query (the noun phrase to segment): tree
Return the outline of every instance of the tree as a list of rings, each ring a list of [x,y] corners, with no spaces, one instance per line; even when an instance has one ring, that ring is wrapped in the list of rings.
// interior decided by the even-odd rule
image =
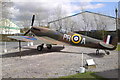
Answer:
[[[69,18],[71,17],[64,19],[63,22],[63,26],[66,31],[74,31],[75,24],[77,24],[74,20],[73,22],[73,18]]]
[[[48,12],[43,12],[41,8],[39,8],[36,14],[36,21],[38,26],[43,26],[45,22],[47,25],[49,14]]]
[[[2,2],[0,0],[0,21],[2,18]]]
[[[7,19],[12,19],[13,15],[12,16],[13,12],[11,10],[14,5],[14,3],[12,2],[2,2],[2,18]]]
[[[96,24],[96,29],[98,30],[102,30],[98,32],[100,33],[98,34],[103,34],[101,35],[103,40],[105,38],[105,34],[107,27],[107,23],[106,25],[107,22],[106,21],[108,20],[101,15],[94,15],[94,20]]]
[[[63,27],[63,19],[60,18],[63,18],[66,14],[66,12],[62,10],[62,6],[58,5],[58,6],[59,7],[55,8],[54,13],[54,20],[58,20],[53,24],[57,25],[56,28],[58,30],[62,29]]]

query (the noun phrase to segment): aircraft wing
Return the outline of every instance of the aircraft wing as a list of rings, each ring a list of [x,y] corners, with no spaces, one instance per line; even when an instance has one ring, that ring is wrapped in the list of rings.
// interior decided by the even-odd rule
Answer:
[[[55,45],[59,44],[60,45],[69,45],[69,44],[56,40],[49,37],[43,36],[41,37],[36,37],[39,42],[42,43]]]
[[[26,42],[37,40],[36,38],[28,36],[8,36],[6,37],[10,38],[22,41],[28,41]]]
[[[56,44],[63,45],[70,45],[65,43],[64,43],[51,38],[45,36],[39,37],[35,36],[37,37],[25,36],[7,36],[7,37],[18,40],[23,41],[29,42],[33,41],[37,41],[39,45],[40,44],[42,44],[42,43],[47,44],[58,45]]]
[[[110,44],[106,44],[105,42],[100,42],[99,44],[104,47],[109,49],[113,49],[114,47],[114,46]]]

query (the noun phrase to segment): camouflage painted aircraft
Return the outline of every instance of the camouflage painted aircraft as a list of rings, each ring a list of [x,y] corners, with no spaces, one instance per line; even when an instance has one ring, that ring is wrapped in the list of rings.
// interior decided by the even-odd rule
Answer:
[[[104,52],[108,55],[111,53],[106,50],[112,50],[116,49],[117,41],[117,37],[109,35],[107,37],[105,41],[103,41],[96,39],[86,36],[82,35],[83,34],[79,34],[72,32],[68,32],[62,29],[58,31],[52,30],[48,28],[38,27],[34,27],[33,25],[34,21],[35,15],[33,15],[32,22],[31,26],[32,26],[24,35],[25,36],[7,36],[10,38],[16,39],[20,41],[29,41],[40,40],[40,42],[42,42],[38,47],[37,45],[37,50],[40,51],[44,48],[43,45],[46,44],[47,48],[50,49],[52,48],[52,45],[60,44],[65,45],[70,45],[80,47],[86,47],[98,49],[96,50],[96,54],[99,54],[99,51],[100,49],[106,51]],[[26,36],[25,35],[29,33],[30,32],[31,32],[35,35],[34,37]]]

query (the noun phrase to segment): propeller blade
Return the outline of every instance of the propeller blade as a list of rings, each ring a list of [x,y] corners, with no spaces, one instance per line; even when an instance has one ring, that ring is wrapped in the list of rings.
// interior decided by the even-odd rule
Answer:
[[[34,23],[35,17],[35,15],[33,15],[32,20],[31,27],[32,27]],[[31,30],[31,28],[24,34],[24,36],[30,32]]]
[[[24,36],[29,33],[31,29],[29,29],[24,35]]]
[[[35,15],[33,15],[32,20],[31,26],[33,26],[35,18]]]

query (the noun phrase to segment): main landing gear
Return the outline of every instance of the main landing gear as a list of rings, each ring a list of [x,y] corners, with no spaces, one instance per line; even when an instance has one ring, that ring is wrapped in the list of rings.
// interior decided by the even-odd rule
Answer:
[[[96,55],[100,54],[99,53],[99,49],[96,50]]]
[[[42,51],[44,44],[40,44],[42,45],[37,46],[37,50],[39,51]]]
[[[99,53],[99,49],[96,50],[96,55],[97,55],[101,54]],[[111,53],[108,51],[104,50],[107,55],[109,55]]]
[[[44,49],[44,44],[40,44],[42,45],[37,46],[37,50],[40,51],[42,51],[43,47]],[[50,44],[46,44],[47,48],[47,49],[51,49],[52,47],[52,45]]]
[[[108,51],[104,50],[107,55],[109,55],[111,53]]]

